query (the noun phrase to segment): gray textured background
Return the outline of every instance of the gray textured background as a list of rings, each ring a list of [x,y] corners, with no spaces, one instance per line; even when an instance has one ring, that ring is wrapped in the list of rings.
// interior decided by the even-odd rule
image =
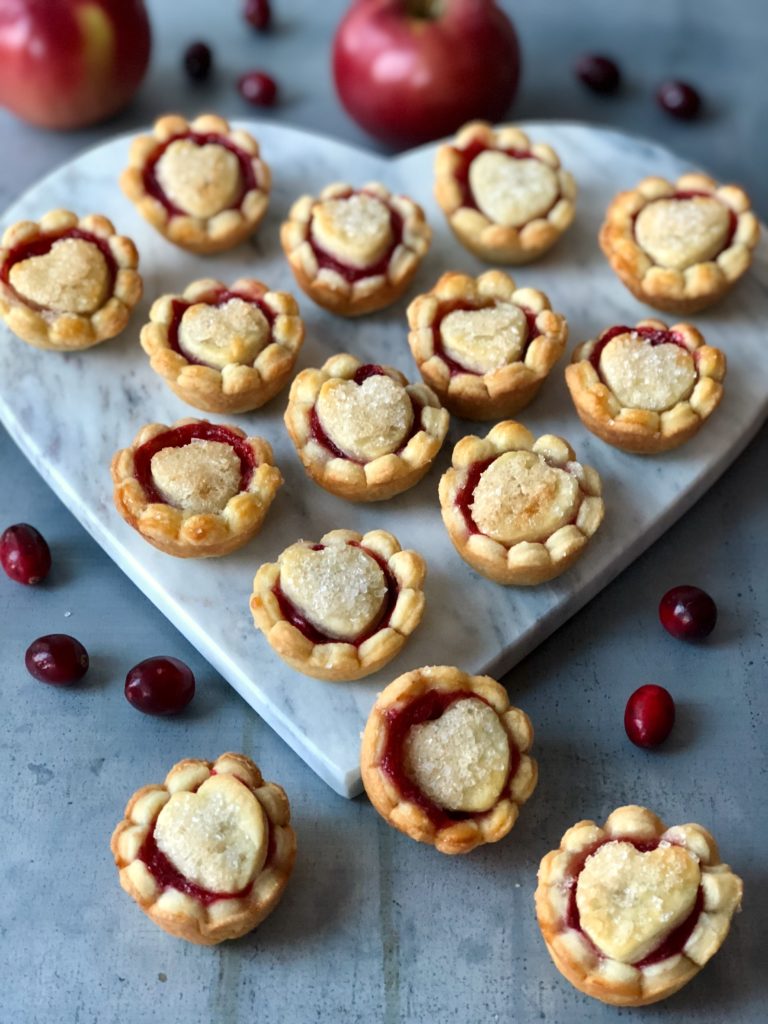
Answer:
[[[508,676],[511,692],[536,722],[541,784],[509,840],[459,859],[444,858],[388,829],[363,798],[351,803],[336,796],[261,722],[99,550],[0,431],[0,528],[17,521],[34,522],[50,542],[56,564],[47,584],[34,590],[0,578],[2,831],[0,925],[0,1019],[20,1022],[214,1024],[245,1021],[536,1022],[591,1024],[618,1019],[753,1024],[765,1021],[766,833],[765,738],[766,486],[768,433],[765,429],[704,499],[638,562]],[[768,210],[768,108],[765,103],[768,20],[764,0],[579,0],[539,0],[537,4],[506,3],[521,36],[526,65],[513,117],[584,120],[650,136],[719,176],[744,183],[764,219]],[[670,822],[696,819],[716,831],[723,855],[745,879],[747,898],[725,947],[699,978],[668,1003],[634,1012],[608,1008],[575,993],[550,964],[534,921],[532,900],[537,862],[576,817],[599,817],[628,800],[647,803]],[[244,749],[290,792],[300,846],[297,868],[280,909],[251,937],[211,951],[163,936],[119,891],[106,840],[129,794],[183,756],[213,756],[225,749]],[[0,111],[0,209],[33,181],[87,146],[169,110],[216,109],[232,117],[251,114],[233,90],[236,74],[256,65],[271,71],[281,84],[283,101],[268,117],[370,146],[335,100],[328,65],[329,39],[345,3],[274,0],[276,27],[268,37],[252,34],[240,20],[237,0],[152,0],[155,50],[150,74],[130,111],[98,129],[69,134],[38,132]],[[179,655],[196,671],[199,692],[188,714],[165,722],[138,715],[121,697],[125,670],[141,658],[160,653]],[[85,683],[70,693],[37,685],[23,670],[23,652],[34,636],[53,631],[73,632],[89,647],[93,665]],[[721,618],[712,640],[697,648],[671,640],[657,624],[655,606],[668,586],[696,582],[714,594]],[[678,700],[678,725],[664,749],[648,754],[628,744],[621,723],[626,696],[648,680],[668,685]],[[628,86],[617,98],[592,97],[574,82],[570,65],[583,50],[613,53],[625,71]],[[670,120],[652,102],[653,89],[669,73],[698,83],[708,102],[705,117],[690,125]],[[220,70],[213,84],[192,89],[178,69],[183,46],[199,36],[213,45]]]

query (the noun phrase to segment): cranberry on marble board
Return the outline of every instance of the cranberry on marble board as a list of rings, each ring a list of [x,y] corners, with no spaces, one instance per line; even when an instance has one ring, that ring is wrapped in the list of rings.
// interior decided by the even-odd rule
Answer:
[[[0,537],[0,563],[11,580],[27,585],[35,585],[46,577],[51,567],[51,556],[49,547],[42,534],[29,524],[19,523],[7,527]]]
[[[29,645],[25,655],[25,665],[30,674],[39,681],[54,685],[70,685],[82,679],[89,667],[89,658],[86,648],[75,638],[66,634],[50,634],[38,638]]]
[[[625,708],[624,723],[628,738],[637,746],[648,748],[657,746],[667,738],[674,724],[675,718],[675,705],[671,694],[664,688],[655,684],[647,684],[637,689],[630,697]]]
[[[172,715],[180,712],[191,702],[195,692],[195,681],[193,673],[185,663],[178,659],[170,656],[159,656],[146,659],[133,667],[127,674],[124,691],[127,700],[138,710],[150,715]]]
[[[659,606],[659,618],[663,627],[675,638],[687,640],[701,640],[710,635],[717,623],[717,606],[709,594],[694,585],[681,585],[672,588],[662,596]]]
[[[586,54],[577,61],[574,69],[577,76],[585,85],[593,91],[602,94],[611,94],[617,91],[621,83],[621,74],[618,65],[610,58],[600,55]]]

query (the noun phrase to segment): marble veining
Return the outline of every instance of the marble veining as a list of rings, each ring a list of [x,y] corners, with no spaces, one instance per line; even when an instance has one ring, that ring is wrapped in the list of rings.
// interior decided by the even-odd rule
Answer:
[[[693,319],[709,340],[726,351],[730,363],[722,406],[691,443],[658,459],[631,456],[609,448],[580,426],[558,365],[536,401],[519,417],[534,433],[559,432],[571,440],[579,459],[600,469],[607,508],[605,522],[581,560],[562,578],[535,590],[502,588],[476,575],[456,555],[441,525],[436,490],[455,441],[466,432],[485,433],[489,427],[453,421],[446,445],[431,472],[414,490],[382,505],[357,506],[328,495],[306,478],[282,424],[286,392],[258,411],[231,420],[271,441],[285,480],[262,533],[245,550],[221,560],[179,561],[154,550],[121,520],[113,507],[108,465],[114,451],[128,443],[143,423],[203,415],[177,399],[151,370],[137,339],[152,300],[164,291],[180,291],[193,279],[211,275],[229,283],[241,274],[259,277],[275,288],[297,291],[278,242],[279,225],[296,196],[342,178],[358,185],[375,179],[422,202],[435,232],[434,244],[407,298],[390,309],[358,321],[335,319],[298,294],[308,336],[296,369],[319,364],[333,352],[347,350],[367,360],[394,364],[413,379],[417,376],[406,341],[405,303],[449,268],[477,274],[484,266],[455,242],[431,196],[433,145],[389,161],[337,142],[279,126],[243,122],[259,139],[276,181],[269,212],[255,239],[230,253],[202,259],[174,248],[142,221],[115,184],[126,159],[130,139],[122,137],[89,151],[37,184],[2,217],[3,225],[59,206],[106,215],[139,246],[146,295],[123,335],[88,352],[66,355],[36,351],[0,327],[0,417],[28,458],[110,556],[281,736],[334,790],[349,797],[359,791],[358,736],[376,692],[397,674],[424,663],[453,663],[473,672],[507,670],[591,598],[701,496],[752,437],[768,412],[768,356],[762,324],[768,313],[767,243],[762,242],[752,271],[719,306]],[[404,545],[421,550],[429,565],[424,622],[399,657],[376,676],[358,683],[332,684],[307,678],[284,666],[250,622],[248,599],[255,570],[298,538],[315,539],[331,528],[390,529]],[[648,174],[677,175],[691,168],[666,151],[615,132],[575,125],[548,123],[524,125],[533,138],[551,142],[580,184],[576,223],[558,245],[537,264],[512,270],[517,283],[543,289],[570,324],[569,350],[606,326],[657,314],[634,299],[608,269],[595,238],[610,196]]]

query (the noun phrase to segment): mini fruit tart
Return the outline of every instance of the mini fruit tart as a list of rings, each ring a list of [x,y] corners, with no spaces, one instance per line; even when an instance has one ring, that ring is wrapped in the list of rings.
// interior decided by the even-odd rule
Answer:
[[[120,177],[121,188],[145,219],[172,243],[192,252],[206,254],[233,248],[253,233],[266,213],[271,183],[269,167],[260,159],[258,142],[244,130],[233,130],[223,117],[204,113],[190,122],[180,115],[164,115],[155,122],[152,135],[136,137],[131,146],[128,166]]]
[[[342,316],[357,316],[388,306],[403,294],[430,245],[431,232],[420,206],[406,196],[394,195],[381,183],[371,182],[358,190],[345,183],[334,183],[323,189],[318,197],[305,194],[294,203],[280,233],[282,246],[298,283],[305,293],[319,305]]]
[[[405,376],[392,367],[362,363],[352,355],[342,353],[329,358],[321,369],[305,369],[294,378],[285,415],[285,424],[306,471],[315,482],[337,496],[354,501],[377,501],[387,499],[415,485],[428,471],[442,444],[448,428],[449,416],[431,390],[424,385],[410,385]]]
[[[528,715],[510,704],[505,688],[489,676],[471,676],[454,667],[434,666],[413,670],[397,678],[379,694],[364,729],[361,752],[362,779],[370,801],[389,824],[417,841],[434,845],[442,854],[464,854],[481,844],[495,842],[506,836],[516,822],[520,807],[528,800],[537,783],[537,764],[528,754],[534,734]]]
[[[600,245],[614,271],[628,289],[641,301],[661,310],[686,315],[702,310],[719,300],[748,269],[759,234],[759,226],[746,193],[735,185],[718,185],[712,178],[700,173],[688,173],[673,183],[659,177],[644,178],[635,189],[617,194],[609,207],[599,235]]]
[[[726,373],[726,357],[719,349],[705,344],[702,336],[691,324],[681,323],[669,327],[658,319],[645,319],[634,327],[613,325],[599,336],[578,346],[564,375],[579,417],[590,431],[611,445],[632,453],[655,454],[675,448],[691,438],[719,404],[723,392],[722,382]]]
[[[257,765],[243,754],[225,753],[214,762],[194,759],[182,760],[173,766],[162,785],[146,785],[131,796],[123,818],[114,831],[110,842],[122,887],[154,922],[171,935],[202,945],[212,945],[247,934],[271,913],[281,898],[294,865],[296,846],[288,799],[281,786],[264,781]]]
[[[509,124],[494,129],[487,122],[473,121],[461,128],[454,140],[438,149],[435,162],[435,196],[458,240],[483,261],[494,263],[523,264],[535,260],[551,247],[571,224],[575,213],[576,186],[572,175],[561,168],[558,156],[549,145],[532,142],[524,132]]]
[[[19,338],[38,348],[61,351],[71,351],[89,348],[120,333],[126,326],[133,308],[142,296],[142,281],[137,269],[139,258],[134,243],[128,238],[117,234],[112,223],[104,216],[93,214],[80,218],[70,211],[58,209],[45,214],[39,222],[21,221],[9,226],[0,240],[0,313],[8,326]]]
[[[720,859],[716,842],[708,831],[695,823],[668,827],[645,807],[630,805],[613,810],[602,828],[590,820],[578,822],[563,835],[559,849],[548,853],[541,862],[535,899],[537,918],[548,950],[560,972],[581,992],[612,1005],[644,1006],[670,996],[692,979],[719,949],[728,932],[733,914],[740,906],[743,883]]]
[[[441,478],[439,492],[442,516],[451,540],[461,557],[480,574],[501,584],[524,586],[540,584],[558,576],[575,562],[601,523],[604,513],[600,477],[595,469],[577,462],[572,447],[562,438],[547,434],[536,440],[524,426],[510,419],[494,426],[486,437],[464,436],[453,449],[452,466]]]
[[[431,291],[416,298],[408,307],[409,342],[414,359],[425,382],[435,391],[443,405],[453,414],[472,420],[500,419],[511,415],[528,405],[536,395],[553,366],[563,353],[567,337],[567,323],[563,316],[552,311],[546,295],[532,288],[518,288],[511,277],[499,270],[491,270],[474,279],[462,273],[449,272],[443,275]]]
[[[115,504],[120,515],[150,543],[164,552],[179,557],[212,557],[227,554],[242,546],[258,533],[283,478],[274,463],[271,445],[260,437],[248,437],[236,426],[214,424],[204,420],[182,419],[169,426],[155,423],[144,426],[129,447],[115,453],[111,465]]]
[[[308,676],[333,681],[348,681],[368,676],[393,659],[422,619],[424,603],[423,587],[426,571],[424,560],[415,551],[403,551],[395,537],[381,529],[362,534],[347,530],[334,530],[323,536],[317,544],[300,540],[283,551],[277,562],[262,565],[256,575],[250,605],[255,625],[264,633],[270,645],[287,664]]]
[[[150,358],[151,367],[163,377],[177,396],[195,407],[210,412],[239,413],[261,407],[284,387],[292,371],[304,338],[304,327],[296,301],[289,293],[271,291],[260,281],[244,278],[236,281],[229,287],[217,280],[203,279],[191,283],[181,295],[164,295],[155,301],[150,311],[150,321],[141,330],[141,345]]]

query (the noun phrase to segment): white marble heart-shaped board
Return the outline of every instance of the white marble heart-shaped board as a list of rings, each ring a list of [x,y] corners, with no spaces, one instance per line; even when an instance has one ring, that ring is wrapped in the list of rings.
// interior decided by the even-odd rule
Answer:
[[[214,257],[193,256],[174,247],[143,222],[116,183],[128,157],[129,137],[118,138],[87,152],[38,183],[2,215],[2,226],[60,207],[105,214],[138,244],[145,297],[122,336],[85,352],[66,355],[32,349],[0,325],[0,417],[24,453],[109,555],[271,726],[336,791],[349,797],[360,791],[359,735],[377,692],[400,673],[424,664],[447,663],[471,672],[504,673],[574,613],[655,540],[716,480],[758,429],[768,412],[768,354],[764,325],[768,317],[768,247],[763,239],[753,269],[724,302],[693,320],[710,342],[726,350],[729,366],[723,403],[701,432],[683,448],[655,459],[617,452],[590,435],[576,417],[563,380],[563,359],[534,403],[518,417],[537,435],[551,431],[568,437],[580,460],[597,467],[603,478],[607,517],[582,559],[560,579],[534,589],[503,588],[479,577],[458,558],[441,524],[437,498],[437,480],[449,463],[452,445],[465,433],[486,433],[489,427],[453,420],[445,447],[429,475],[412,491],[384,504],[354,505],[329,495],[306,478],[282,424],[285,391],[261,410],[231,418],[246,430],[269,438],[285,480],[261,534],[242,551],[222,559],[180,561],[155,550],[121,520],[112,503],[109,463],[115,450],[128,444],[143,423],[203,415],[176,398],[152,371],[137,339],[152,300],[164,292],[179,292],[193,279],[214,276],[228,283],[243,275],[258,277],[274,288],[297,291],[278,241],[279,226],[295,197],[341,179],[357,185],[376,179],[422,203],[435,233],[433,245],[407,298],[426,290],[448,269],[478,274],[485,268],[453,239],[432,197],[433,144],[390,160],[287,127],[243,122],[260,141],[275,184],[267,218],[251,242]],[[426,612],[420,627],[395,661],[367,681],[333,684],[304,677],[283,664],[252,625],[248,601],[256,568],[298,539],[316,540],[333,528],[387,529],[427,559]],[[513,270],[518,285],[542,288],[570,323],[569,349],[608,326],[658,314],[634,300],[609,270],[595,239],[610,197],[650,174],[674,177],[691,168],[667,151],[619,133],[579,125],[543,123],[523,125],[534,139],[552,144],[580,184],[576,222],[543,261]],[[417,380],[407,343],[406,300],[380,313],[349,322],[322,311],[298,293],[308,335],[296,369],[319,365],[334,352],[348,351],[366,360],[391,364]],[[514,701],[515,674],[508,681]]]

